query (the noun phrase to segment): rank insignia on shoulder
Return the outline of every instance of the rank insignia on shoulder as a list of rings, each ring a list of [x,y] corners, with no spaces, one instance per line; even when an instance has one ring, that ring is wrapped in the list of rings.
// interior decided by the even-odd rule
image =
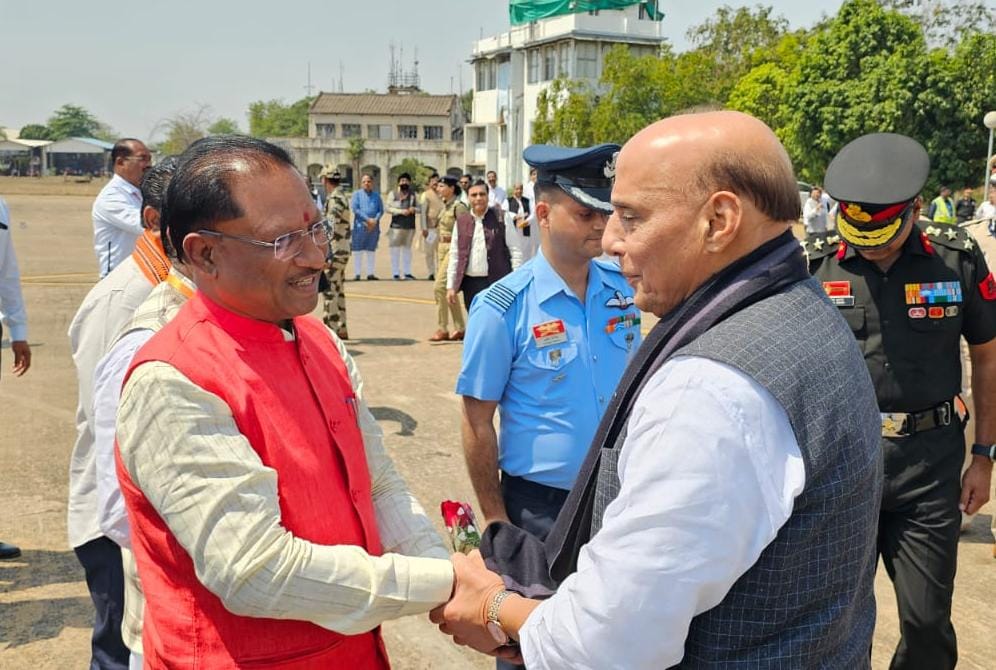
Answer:
[[[617,290],[612,297],[607,300],[605,304],[606,307],[615,307],[623,311],[634,304],[634,298],[630,296],[626,296],[622,292]]]

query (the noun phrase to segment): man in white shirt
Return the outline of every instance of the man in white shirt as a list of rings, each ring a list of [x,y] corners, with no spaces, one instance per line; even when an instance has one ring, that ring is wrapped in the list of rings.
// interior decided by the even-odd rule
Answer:
[[[497,184],[497,173],[493,170],[486,172],[486,180],[489,188],[488,199],[488,207],[500,207],[507,198],[507,194],[506,190]]]
[[[29,369],[31,361],[31,351],[27,339],[27,321],[21,289],[19,271],[10,234],[12,226],[8,208],[4,200],[0,197],[0,341],[2,341],[4,326],[9,330],[12,350],[14,356],[12,372],[15,376],[21,376]],[[0,541],[0,559],[11,559],[20,556],[20,549],[16,546]]]
[[[564,668],[645,670],[674,667],[757,667],[759,659],[784,667],[869,667],[868,651],[874,627],[874,576],[878,507],[881,490],[880,422],[873,387],[852,332],[809,273],[801,248],[790,232],[800,210],[792,164],[773,132],[758,120],[734,111],[673,116],[643,129],[624,146],[614,166],[613,213],[601,242],[634,289],[636,306],[661,317],[628,368],[605,415],[574,487],[542,551],[530,554],[549,572],[528,569],[529,538],[502,523],[491,523],[482,539],[482,552],[504,577],[488,572],[480,556],[455,557],[457,585],[453,600],[430,617],[464,644],[504,656],[516,650],[503,645],[514,638],[529,670]],[[807,328],[820,328],[821,338],[806,338]]]
[[[79,400],[76,415],[77,436],[70,459],[67,525],[69,541],[84,571],[96,612],[92,637],[92,666],[102,670],[128,668],[129,652],[122,639],[121,625],[124,590],[121,556],[118,546],[104,534],[98,522],[97,485],[94,444],[95,427],[94,410],[94,373],[98,362],[155,286],[166,277],[170,264],[164,253],[159,235],[159,209],[166,185],[175,168],[175,157],[168,157],[148,172],[142,184],[143,208],[143,233],[134,244],[129,256],[87,293],[69,327],[70,346],[77,374]]]
[[[811,191],[809,196],[803,208],[803,218],[806,234],[823,233],[827,231],[827,208],[823,196],[821,187],[814,187]]]
[[[93,205],[92,212],[94,231],[94,245],[101,279],[107,275],[132,252],[138,238],[143,232],[141,212],[141,179],[151,165],[151,155],[147,147],[138,139],[126,138],[116,142],[112,150],[113,176],[100,192]]]

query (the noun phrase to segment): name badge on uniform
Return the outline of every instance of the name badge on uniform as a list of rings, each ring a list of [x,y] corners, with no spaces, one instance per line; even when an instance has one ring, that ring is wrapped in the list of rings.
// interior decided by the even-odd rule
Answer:
[[[823,287],[825,292],[833,304],[839,307],[853,307],[855,303],[851,290],[851,282],[846,280],[840,280],[836,281],[827,281],[823,282]]]
[[[531,326],[533,335],[537,348],[563,343],[567,341],[566,329],[562,319],[555,320],[533,325]]]

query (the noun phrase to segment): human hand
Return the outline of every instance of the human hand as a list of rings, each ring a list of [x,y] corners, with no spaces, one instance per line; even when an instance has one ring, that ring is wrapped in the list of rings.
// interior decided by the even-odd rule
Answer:
[[[11,348],[14,355],[14,359],[12,367],[12,373],[17,377],[21,376],[30,368],[31,362],[31,351],[28,342],[24,341],[12,341]]]
[[[972,461],[962,478],[962,489],[959,509],[966,514],[975,514],[989,499],[990,483],[993,464],[991,460],[982,456],[974,456]]]
[[[486,610],[490,597],[505,587],[499,575],[488,570],[479,551],[476,550],[466,555],[457,553],[451,556],[454,572],[454,589],[450,601],[430,612],[430,621],[440,626],[440,631],[453,637],[456,644],[471,647],[478,651],[495,655],[501,647],[486,628]]]
[[[372,218],[368,218],[365,223],[366,227],[367,227],[368,231],[372,231],[376,228],[377,224],[376,220]]]
[[[423,238],[427,238],[428,234],[428,230],[426,229],[422,229],[421,234]]]
[[[446,298],[447,296],[447,302],[451,305],[457,305],[457,300],[456,291],[453,289],[447,289]]]

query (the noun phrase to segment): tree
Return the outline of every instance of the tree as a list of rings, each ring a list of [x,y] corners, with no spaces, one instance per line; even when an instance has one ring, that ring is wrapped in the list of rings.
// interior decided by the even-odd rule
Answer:
[[[54,112],[47,122],[52,140],[59,140],[69,137],[91,137],[101,139],[113,139],[113,133],[108,126],[99,120],[83,107],[67,103]]]
[[[785,103],[790,115],[781,134],[802,178],[820,182],[826,166],[839,149],[852,139],[869,132],[898,132],[917,137],[919,111],[916,98],[929,72],[927,50],[920,27],[908,17],[883,9],[876,0],[846,0],[835,18],[809,39],[795,69]]]
[[[881,4],[888,9],[899,11],[920,23],[929,46],[938,46],[953,50],[961,40],[975,33],[992,33],[996,27],[996,10],[989,8],[984,0],[881,0]]]
[[[303,137],[308,135],[308,111],[315,97],[305,97],[289,105],[285,104],[282,100],[257,101],[250,104],[249,109],[249,133],[255,137]]]
[[[192,143],[206,136],[208,126],[211,122],[211,107],[205,104],[200,104],[195,109],[179,112],[159,123],[165,130],[165,139],[156,147],[161,154],[174,155],[181,153]]]
[[[19,135],[19,139],[32,140],[52,140],[52,131],[47,125],[35,123],[37,124],[28,124],[21,128]]]
[[[408,173],[411,177],[414,188],[419,191],[423,190],[433,172],[433,169],[414,158],[409,157],[404,159],[400,164],[391,168],[389,177],[391,182],[386,186],[393,187],[401,173]]]
[[[361,162],[365,151],[365,139],[361,137],[351,137],[348,142],[348,147],[346,151],[352,165],[353,181],[358,181],[360,177]],[[359,183],[351,185],[356,188]]]
[[[471,89],[461,94],[459,101],[464,120],[468,123],[472,121],[473,94],[473,90]]]
[[[226,117],[220,117],[207,127],[207,134],[212,135],[224,135],[241,134],[241,132],[236,121]]]
[[[560,76],[537,96],[537,112],[532,131],[532,144],[555,144],[563,146],[579,146],[592,144],[591,114],[596,101],[591,92],[583,83]]]

